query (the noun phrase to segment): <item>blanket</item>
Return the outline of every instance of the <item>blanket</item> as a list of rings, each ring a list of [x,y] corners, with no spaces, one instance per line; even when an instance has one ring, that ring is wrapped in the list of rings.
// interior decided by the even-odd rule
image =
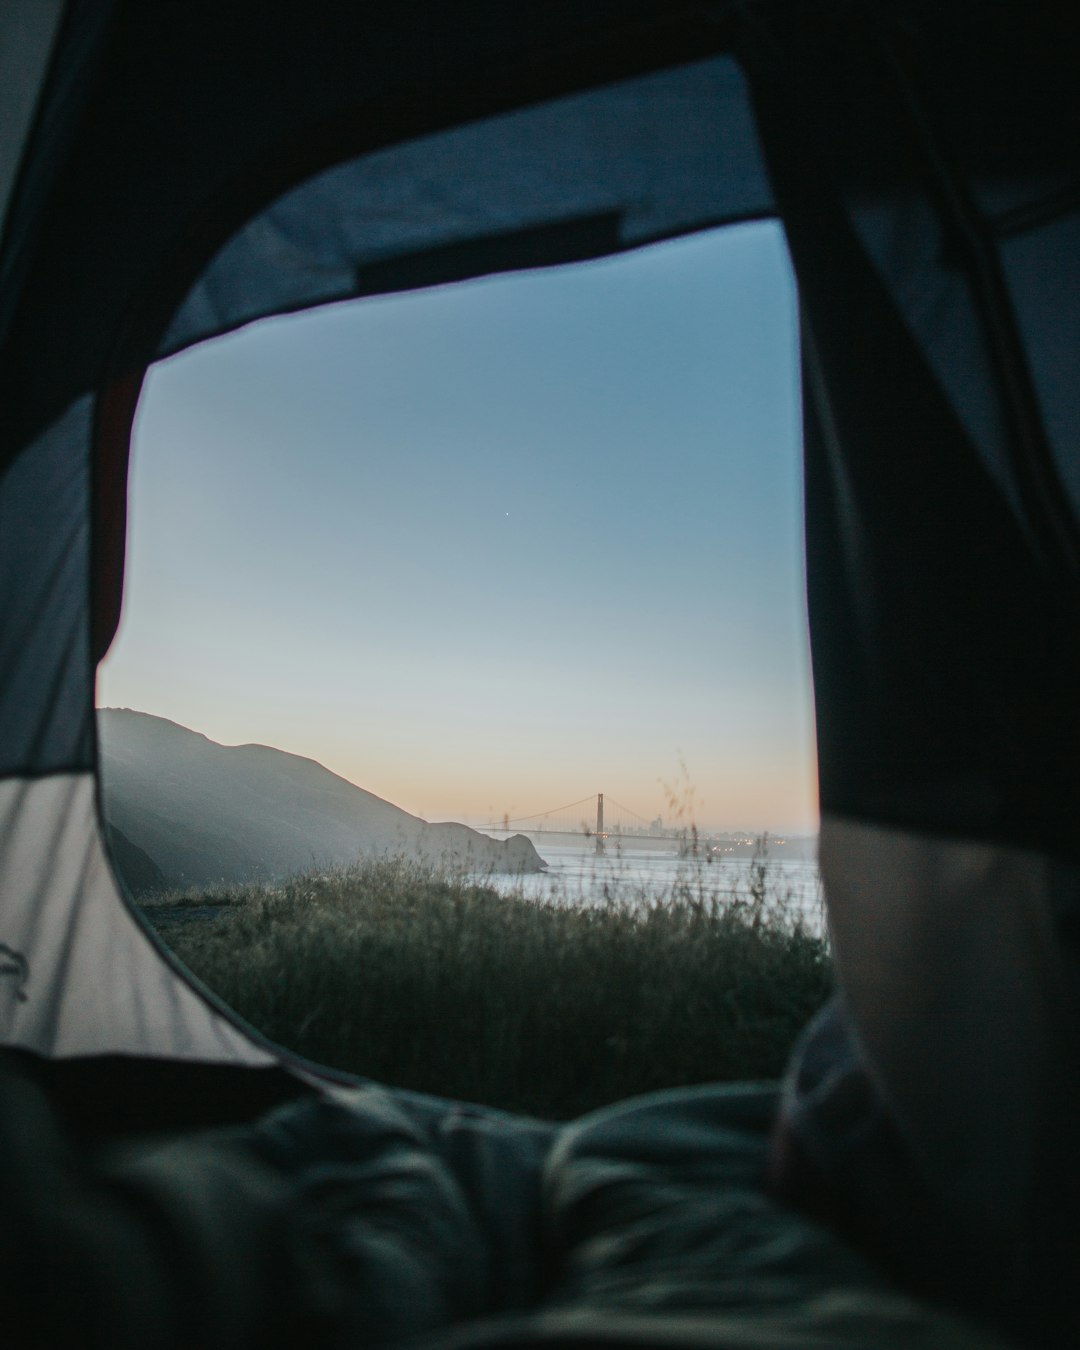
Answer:
[[[284,1104],[251,1124],[85,1149],[64,1137],[40,1088],[19,1074],[0,1073],[0,1307],[6,1343],[13,1347],[131,1350],[410,1346],[425,1350],[554,1345],[730,1347],[734,1350],[890,1350],[891,1346],[986,1350],[1001,1344],[991,1333],[891,1286],[871,1263],[828,1231],[772,1199],[764,1181],[778,1094],[773,1086],[703,1086],[636,1099],[559,1126],[370,1085],[320,1093]]]

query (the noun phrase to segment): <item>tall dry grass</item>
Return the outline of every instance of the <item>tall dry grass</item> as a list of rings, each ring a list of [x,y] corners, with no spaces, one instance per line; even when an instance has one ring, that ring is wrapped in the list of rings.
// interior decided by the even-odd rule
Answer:
[[[183,962],[263,1034],[313,1060],[396,1085],[553,1118],[565,1118],[635,1093],[701,1081],[770,1078],[780,1073],[797,1032],[829,994],[832,978],[826,942],[806,927],[797,908],[771,885],[767,861],[759,857],[739,891],[708,889],[700,871],[658,893],[644,892],[599,906],[561,906],[498,893],[486,885],[401,861],[374,862],[341,872],[309,875],[272,888],[243,887],[205,895],[167,896],[144,909]]]

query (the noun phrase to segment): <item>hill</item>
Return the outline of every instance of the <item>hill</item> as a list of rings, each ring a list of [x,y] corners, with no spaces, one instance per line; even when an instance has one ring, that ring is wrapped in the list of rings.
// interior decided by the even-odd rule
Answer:
[[[134,894],[150,889],[279,880],[315,869],[348,865],[360,859],[394,856],[477,871],[521,872],[542,870],[543,864],[530,841],[521,835],[497,842],[459,823],[430,824],[342,778],[312,760],[263,745],[222,746],[199,733],[162,718],[125,709],[101,709],[97,715],[104,809],[111,837],[121,843],[113,857]]]

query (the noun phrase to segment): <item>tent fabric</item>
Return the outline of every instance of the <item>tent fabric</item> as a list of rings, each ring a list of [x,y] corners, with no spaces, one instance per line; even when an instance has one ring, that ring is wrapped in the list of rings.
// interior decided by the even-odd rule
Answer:
[[[8,123],[8,136],[0,148],[0,172],[11,184],[0,242],[0,341],[18,307],[20,292],[35,253],[42,211],[63,175],[64,163],[81,127],[85,101],[93,84],[113,9],[112,0],[62,0],[57,12],[45,19],[52,0],[17,0],[0,11],[0,44],[19,71],[18,86],[36,76],[41,81],[32,117]],[[46,59],[41,47],[46,22],[52,26],[51,46]],[[6,461],[10,446],[0,445],[0,466]],[[26,24],[27,12],[35,14],[31,26]],[[30,38],[30,27],[38,36]]]
[[[708,225],[771,213],[772,202],[741,72],[730,57],[716,57],[559,99],[365,155],[319,174],[269,206],[239,231],[208,265],[170,323],[157,352],[161,355],[266,314],[353,296],[456,279],[463,274],[562,261],[612,252]]]
[[[8,0],[0,20],[0,238],[2,242],[7,209],[46,76],[63,10],[63,0]]]
[[[229,1016],[180,976],[122,900],[102,842],[93,774],[52,774],[29,781],[0,781],[0,874],[4,879],[4,903],[0,926],[0,1033],[5,1043],[60,1057],[108,1051],[253,1065],[273,1063],[273,1053],[237,1027]]]
[[[1076,273],[1076,257],[1020,269],[1014,248],[1027,231],[1070,220],[1076,202],[1059,188],[1074,175],[1077,32],[1057,32],[1044,9],[953,4],[931,17],[925,7],[761,4],[746,55],[761,137],[798,277],[803,316],[808,593],[818,726],[822,869],[835,957],[860,1059],[919,1185],[934,1198],[947,1239],[996,1274],[996,1297],[1043,1309],[1062,1296],[1062,1270],[1075,1268],[1080,1194],[1069,1157],[1080,1094],[1078,1076],[1077,845],[1080,644],[1074,516],[1059,458],[1076,452],[1047,437],[1046,409],[1067,423],[1073,394],[1061,380],[1071,319],[1056,317]],[[867,1175],[876,1159],[874,1130],[868,1128],[848,1176]]]
[[[726,47],[730,3],[673,6],[654,0],[555,0],[510,11],[490,0],[445,7],[418,0],[358,7],[347,0],[320,0],[313,10],[280,0],[240,0],[225,7],[210,0],[150,9],[132,0],[85,1],[68,9],[67,47],[57,54],[93,76],[76,91],[65,83],[54,91],[69,140],[52,134],[38,152],[46,191],[18,193],[0,266],[19,281],[0,329],[11,435],[20,446],[61,416],[74,399],[116,374],[144,368],[163,329],[204,265],[244,222],[308,176],[343,160],[427,133],[709,55]],[[45,350],[52,356],[47,369],[36,358]],[[41,129],[54,130],[46,107]]]
[[[1038,352],[1040,359],[1031,365],[1034,388],[1056,467],[1067,491],[1073,516],[1080,516],[1080,458],[1074,450],[1080,442],[1080,382],[1076,380],[1075,354],[1080,348],[1080,272],[1075,261],[1080,254],[1080,212],[1075,204],[1078,193],[1074,188],[1070,210],[1038,219],[1029,228],[1003,231],[999,245],[1004,276],[1014,308],[1019,332],[1025,351]]]
[[[90,449],[94,401],[88,396],[77,401],[63,418],[20,456],[0,480],[0,566],[6,579],[4,624],[0,625],[0,669],[3,673],[4,695],[0,703],[0,771],[6,776],[92,771],[94,762],[93,699],[94,670],[90,644]]]
[[[1039,369],[1063,359],[1053,328],[1029,325],[1024,342],[1013,305],[1048,318],[1065,309],[1063,290],[1075,293],[1077,264],[1058,250],[1054,259],[1040,247],[1044,267],[1021,270],[1012,244],[1032,229],[1076,219],[1079,188],[1074,152],[1080,125],[1074,78],[1080,43],[1076,23],[1044,6],[955,2],[931,12],[926,5],[760,4],[755,17],[770,35],[774,81],[783,69],[784,97],[802,110],[800,122],[785,139],[788,155],[798,139],[808,154],[801,171],[838,204],[995,482],[1021,516],[1061,509],[1053,501],[1065,463],[1075,459],[1072,442],[1059,441],[1051,451],[1039,411],[1062,417],[1074,405],[1075,391],[1063,381],[1040,382]],[[1076,529],[1061,520],[1056,526],[1072,537],[1065,563],[1076,567]],[[1034,545],[1047,530],[1046,519],[1026,519]]]
[[[1026,374],[1002,370],[1015,315],[1000,312],[1007,297],[975,256],[953,248],[955,227],[884,50],[912,28],[937,143],[959,142],[976,108],[1014,130],[950,172],[956,196],[977,200],[970,179],[1000,185],[996,201],[1037,199],[1049,175],[1070,169],[1074,152],[1035,90],[1059,85],[1061,53],[1028,52],[1017,6],[955,4],[931,23],[917,5],[896,11],[834,3],[809,8],[779,4],[757,6],[761,49],[747,48],[759,124],[800,287],[808,376],[806,468],[808,585],[823,810],[876,822],[1076,856],[1080,785],[1070,767],[1080,753],[1080,714],[1070,693],[1080,676],[1080,596],[1069,538],[1077,529],[1046,449]],[[1032,272],[1031,308],[1051,314],[1079,264],[1073,258],[1060,276]],[[994,40],[1003,15],[1013,15],[1029,67],[1006,66]],[[1050,377],[1066,358],[1058,347],[1032,346],[1022,360]],[[965,33],[963,64],[945,65],[936,44],[953,51]]]
[[[645,1097],[559,1127],[448,1104],[439,1110],[383,1088],[358,1088],[334,1101],[307,1099],[283,1105],[254,1124],[150,1140],[133,1138],[92,1150],[63,1138],[30,1066],[0,1063],[0,1212],[22,1238],[0,1271],[7,1332],[51,1347],[208,1346],[251,1347],[409,1344],[428,1347],[563,1344],[759,1347],[947,1347],[951,1350],[992,1350],[1002,1344],[995,1335],[893,1288],[863,1260],[824,1230],[770,1200],[763,1185],[775,1090],[708,1088]],[[56,1283],[48,1301],[36,1296],[43,1262]]]

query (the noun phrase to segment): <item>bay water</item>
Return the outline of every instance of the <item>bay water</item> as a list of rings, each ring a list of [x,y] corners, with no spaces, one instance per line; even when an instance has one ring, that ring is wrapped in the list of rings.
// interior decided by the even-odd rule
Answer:
[[[718,858],[707,855],[680,857],[672,847],[628,847],[609,841],[604,853],[597,854],[594,840],[568,841],[565,836],[529,836],[547,866],[546,871],[518,876],[496,874],[484,879],[503,894],[519,894],[553,904],[587,906],[612,904],[634,906],[665,900],[680,892],[724,902],[751,896],[751,886],[763,884],[767,899],[791,914],[799,913],[810,932],[821,933],[824,929],[822,889],[817,865],[814,861],[766,856],[759,864],[751,857]]]

